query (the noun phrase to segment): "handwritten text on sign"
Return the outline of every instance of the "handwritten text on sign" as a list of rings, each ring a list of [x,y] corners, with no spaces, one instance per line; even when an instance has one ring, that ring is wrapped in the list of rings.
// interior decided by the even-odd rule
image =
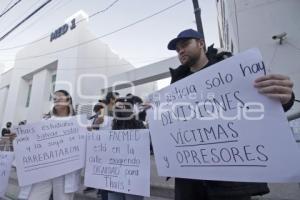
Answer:
[[[150,196],[150,161],[149,130],[140,129],[138,130],[120,130],[94,131],[88,134],[87,139],[87,147],[85,177],[85,185],[91,187],[99,188],[113,191],[138,195],[145,196]]]
[[[10,174],[13,158],[13,153],[11,152],[2,152],[1,150],[0,155],[0,197],[3,197],[6,191],[7,185],[8,187],[8,182]]]
[[[87,131],[84,127],[80,127],[77,122],[78,118],[76,117],[69,117],[71,118],[66,118],[41,121],[36,123],[20,126],[16,129],[17,137],[14,141],[14,147],[16,154],[16,162],[18,179],[21,186],[28,185],[53,178],[70,173],[78,169],[83,168],[85,156],[85,132]]]
[[[148,98],[155,107],[148,113],[152,115],[149,122],[159,175],[166,176],[212,180],[264,182],[300,181],[300,169],[299,152],[280,103],[258,93],[254,86],[254,80],[258,77],[265,75],[267,71],[258,50],[252,49],[204,69],[153,94]]]

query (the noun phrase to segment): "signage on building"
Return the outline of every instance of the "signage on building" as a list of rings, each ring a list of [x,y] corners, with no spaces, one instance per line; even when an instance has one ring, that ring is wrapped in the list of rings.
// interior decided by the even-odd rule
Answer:
[[[72,30],[75,28],[76,28],[76,23],[75,18],[71,20],[71,24],[69,24],[67,23],[57,29],[53,32],[51,34],[50,38],[50,42],[51,42],[56,39],[67,33],[69,29]]]

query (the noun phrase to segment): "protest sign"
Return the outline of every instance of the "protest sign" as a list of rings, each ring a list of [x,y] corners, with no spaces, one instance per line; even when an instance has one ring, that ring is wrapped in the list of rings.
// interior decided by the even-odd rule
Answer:
[[[14,146],[16,158],[17,175],[20,186],[28,185],[42,181],[47,180],[70,173],[79,169],[83,168],[85,159],[85,135],[87,131],[85,127],[79,125],[80,116],[73,116],[75,117],[58,118],[20,126],[16,128],[17,137],[14,141]]]
[[[14,153],[10,152],[1,151],[0,154],[0,197],[3,197],[5,194],[8,184],[8,182],[12,165],[13,158],[13,154]]]
[[[87,139],[87,148],[86,159],[85,178],[84,183],[86,186],[124,193],[146,196],[150,196],[150,155],[149,130],[143,129],[137,130],[104,130],[94,131],[88,134]]]
[[[193,74],[149,96],[149,100],[154,106],[149,112],[149,126],[159,175],[164,176],[212,180],[259,182],[295,182],[300,181],[300,154],[281,105],[278,101],[260,94],[254,86],[255,79],[266,74],[267,70],[257,49],[251,49]]]

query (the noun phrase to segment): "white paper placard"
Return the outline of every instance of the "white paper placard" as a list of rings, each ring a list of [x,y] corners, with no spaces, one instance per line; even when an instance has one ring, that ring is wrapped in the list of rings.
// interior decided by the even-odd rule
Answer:
[[[8,182],[12,165],[13,159],[13,152],[10,152],[0,151],[0,197],[3,197],[5,194],[8,184]]]
[[[155,158],[159,175],[166,176],[210,180],[240,181],[255,182],[300,182],[300,152],[293,137],[281,104],[277,101],[260,94],[254,86],[254,80],[258,77],[263,76],[267,71],[259,51],[255,49],[251,49],[200,71],[165,88],[149,96],[149,101],[157,106],[148,112],[150,131],[155,153]]]
[[[86,142],[85,137],[87,130],[84,126],[79,126],[80,116],[73,116],[75,117],[62,118],[58,118],[20,126],[16,128],[17,137],[14,141],[14,147],[16,158],[17,175],[20,186],[28,185],[57,177],[75,171],[84,167],[85,157],[85,146]]]
[[[144,196],[150,196],[150,155],[149,130],[143,129],[136,130],[104,130],[94,131],[88,134],[87,139],[87,150],[86,159],[85,178],[84,182],[86,186],[119,192]]]

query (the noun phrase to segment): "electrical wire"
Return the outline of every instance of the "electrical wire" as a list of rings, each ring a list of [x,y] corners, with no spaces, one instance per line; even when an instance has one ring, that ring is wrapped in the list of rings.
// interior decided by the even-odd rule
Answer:
[[[1,14],[5,12],[9,6],[14,0],[10,0],[8,4],[6,5]]]
[[[39,7],[25,18],[11,29],[4,35],[0,38],[0,42],[1,41],[6,37],[17,28],[22,24],[29,19],[38,12],[45,6],[51,2],[53,0],[49,0],[47,1]]]
[[[274,50],[273,53],[272,57],[270,61],[270,64],[268,65],[272,66],[273,64],[274,59],[276,58],[278,47],[280,45],[276,45]]]
[[[291,43],[287,41],[286,42],[287,44],[297,50],[300,51],[300,48]]]
[[[239,10],[239,12],[243,12],[248,10],[262,7],[266,6],[270,6],[270,4],[278,3],[279,2],[284,0],[274,0],[272,1],[260,1],[263,3],[260,3],[251,7],[252,6],[247,6],[246,8]],[[257,2],[259,2],[258,0]]]
[[[47,14],[54,9],[55,12],[64,7],[68,4],[72,2],[74,0],[70,0],[66,2],[65,3],[58,7],[55,6],[57,6],[63,1],[58,1],[48,10],[39,17],[37,19],[27,26],[23,28],[24,29],[20,31],[12,37],[10,38],[12,39],[16,38],[18,36],[22,33],[26,31],[35,24],[43,18]],[[42,36],[43,39],[48,38],[45,36],[48,36],[48,33]]]
[[[1,14],[0,13],[0,18],[6,14],[13,8],[23,0],[18,0],[18,1],[14,3],[14,4]]]
[[[36,43],[49,37],[50,37],[50,33],[48,33],[46,34],[40,38],[36,40],[30,42],[15,46],[11,47],[4,48],[0,49],[0,51],[5,51],[19,48],[23,47]],[[104,13],[105,12],[114,6],[119,0],[117,0],[115,1],[104,9],[100,11],[96,11],[98,12],[91,14],[89,17],[88,15],[89,19],[92,18],[101,13]],[[81,19],[80,21],[76,22],[76,25],[81,22],[85,20],[86,19]],[[71,1],[67,2],[68,3],[69,3],[74,0],[69,0]],[[64,4],[63,6],[65,6]]]
[[[71,46],[54,51],[38,55],[26,57],[15,59],[16,61],[19,60],[25,60],[37,58],[55,54],[61,52],[81,46],[95,41],[100,39],[114,34],[128,28],[145,21],[151,18],[167,11],[168,10],[173,8],[186,1],[187,0],[181,0],[161,10],[150,15],[140,19],[134,22],[115,30],[110,32],[94,38]]]
[[[30,6],[25,12],[23,12],[22,16],[30,10],[42,0],[38,0]],[[16,18],[13,22],[8,23],[10,24],[14,24],[22,17],[20,16],[18,18],[17,16],[17,20]],[[3,30],[7,30],[10,26],[11,25],[4,27]],[[1,33],[2,35],[2,32]]]
[[[103,13],[107,11],[115,5],[119,0],[116,0],[104,9],[95,13],[92,14],[87,17],[90,19],[101,13]],[[82,19],[77,22],[75,23],[78,24],[86,19]]]

